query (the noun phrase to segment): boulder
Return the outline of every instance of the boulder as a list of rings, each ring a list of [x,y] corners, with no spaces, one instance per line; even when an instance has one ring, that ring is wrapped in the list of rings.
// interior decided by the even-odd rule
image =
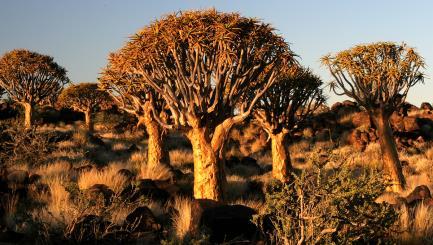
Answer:
[[[157,222],[155,217],[149,208],[145,206],[142,206],[137,208],[126,217],[126,223],[127,228],[132,229],[133,232],[155,232],[160,231],[161,227],[161,225]]]
[[[431,199],[431,195],[430,191],[428,187],[424,185],[420,185],[422,186],[418,186],[404,199],[406,199],[406,203],[411,206],[414,206],[420,202],[426,199]]]
[[[86,193],[90,199],[97,199],[101,196],[103,197],[105,206],[110,204],[115,193],[107,186],[103,184],[95,184],[86,190]]]
[[[421,110],[431,111],[433,110],[433,106],[429,103],[427,102],[423,102],[420,107]]]
[[[121,197],[125,199],[133,202],[138,200],[138,199],[142,197],[149,198],[155,201],[161,202],[162,203],[166,203],[169,198],[170,198],[170,194],[166,191],[159,188],[157,186],[153,180],[149,179],[138,180],[135,186],[129,185],[127,185],[121,193]]]
[[[224,205],[207,209],[203,211],[200,222],[200,225],[206,227],[210,232],[210,242],[215,243],[221,243],[238,239],[246,240],[253,243],[255,240],[258,233],[258,229],[252,222],[253,215],[257,213],[255,210],[245,206],[239,205]]]
[[[240,161],[240,165],[246,166],[257,170],[259,172],[263,171],[262,170],[259,164],[258,164],[256,159],[249,157],[243,157]]]
[[[116,176],[117,174],[118,176],[126,178],[129,182],[130,181],[134,179],[136,175],[129,170],[127,169],[121,169],[117,172]]]
[[[352,115],[351,121],[352,125],[356,128],[361,127],[365,127],[369,128],[372,126],[371,123],[369,114],[365,111],[361,111]]]
[[[407,132],[416,131],[420,129],[420,126],[419,128],[417,118],[413,117],[404,117],[403,120],[404,130]]]

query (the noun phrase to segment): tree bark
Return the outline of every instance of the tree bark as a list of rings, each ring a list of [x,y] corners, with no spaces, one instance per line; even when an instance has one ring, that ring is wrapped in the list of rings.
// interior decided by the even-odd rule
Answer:
[[[287,149],[288,143],[288,132],[281,132],[280,133],[271,135],[272,160],[272,171],[273,177],[283,182],[286,182],[290,180],[292,168],[289,150]]]
[[[382,111],[378,111],[372,114],[373,121],[377,129],[378,133],[382,156],[385,176],[391,183],[393,191],[400,192],[404,190],[406,184],[398,154],[397,148],[395,142],[389,120],[390,116],[386,113]]]
[[[191,142],[193,150],[194,166],[194,198],[199,199],[208,199],[216,201],[223,201],[224,199],[225,178],[223,164],[215,151],[213,150],[211,142],[205,128],[196,127],[190,130],[187,134],[187,136]]]
[[[25,113],[25,121],[24,125],[27,130],[33,126],[33,111],[34,109],[32,104],[30,103],[23,103],[23,105]]]
[[[143,121],[147,131],[148,135],[148,159],[147,164],[149,167],[153,167],[163,165],[171,169],[172,168],[170,164],[169,153],[165,145],[166,134],[161,126],[154,120],[150,117],[146,116]]]
[[[92,114],[91,110],[86,110],[85,112],[84,110],[85,118],[85,122],[86,128],[87,128],[89,132],[93,132],[94,128],[94,126],[92,118]]]

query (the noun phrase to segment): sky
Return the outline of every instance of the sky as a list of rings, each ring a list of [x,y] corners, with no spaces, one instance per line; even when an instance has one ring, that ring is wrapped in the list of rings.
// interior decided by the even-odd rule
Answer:
[[[312,69],[326,83],[332,80],[327,69],[320,64],[320,58],[324,55],[347,49],[357,44],[385,41],[404,42],[413,47],[423,56],[427,65],[424,71],[427,77],[424,84],[419,84],[409,92],[408,101],[416,105],[424,101],[433,102],[433,13],[433,1],[373,0],[315,0],[294,1],[288,0],[275,1],[231,0],[208,1],[178,0],[70,0],[1,0],[0,5],[0,55],[15,48],[23,48],[52,56],[56,62],[67,69],[69,78],[74,82],[96,82],[101,70],[107,63],[108,54],[122,47],[131,35],[154,20],[166,14],[184,10],[213,8],[226,12],[238,12],[247,17],[255,17],[267,23],[271,23],[278,33],[284,37],[295,53],[299,55],[301,64]],[[333,94],[326,89],[329,98],[328,104],[347,99]]]

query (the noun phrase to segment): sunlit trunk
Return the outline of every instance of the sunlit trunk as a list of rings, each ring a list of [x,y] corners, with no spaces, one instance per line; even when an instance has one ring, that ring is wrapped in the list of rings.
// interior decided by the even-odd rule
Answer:
[[[387,179],[391,182],[393,191],[400,192],[404,190],[405,186],[405,179],[402,171],[402,167],[399,158],[398,153],[393,134],[389,121],[390,116],[382,111],[378,111],[372,115],[373,121],[377,129],[382,155],[384,169]]]
[[[213,150],[211,142],[205,128],[192,128],[187,135],[192,144],[194,163],[194,198],[199,199],[208,199],[218,201],[223,201],[224,197],[225,179],[223,164],[217,153]]]
[[[33,126],[33,105],[29,103],[23,103],[25,114],[25,121],[24,125],[27,130]]]
[[[91,110],[86,110],[85,112],[84,110],[85,118],[85,122],[86,128],[87,128],[89,132],[93,132],[94,128],[94,124],[92,118],[92,114]]]
[[[279,132],[281,133],[271,135],[272,160],[272,171],[273,177],[283,182],[289,181],[292,169],[289,150],[287,149],[288,143],[288,134],[285,132]]]
[[[169,153],[165,145],[166,135],[164,131],[160,125],[155,121],[147,117],[143,122],[146,128],[148,135],[148,161],[147,163],[149,167],[163,165],[169,168],[171,168],[170,164]]]

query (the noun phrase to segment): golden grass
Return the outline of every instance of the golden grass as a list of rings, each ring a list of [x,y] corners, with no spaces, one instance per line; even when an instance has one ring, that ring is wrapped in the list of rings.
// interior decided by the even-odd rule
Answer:
[[[33,172],[41,176],[45,179],[47,179],[55,177],[65,177],[69,175],[69,170],[71,167],[71,163],[67,161],[63,160],[58,160],[56,162],[40,166],[33,170]]]
[[[140,171],[139,177],[142,179],[162,180],[167,180],[172,178],[173,177],[171,172],[169,168],[165,166],[162,165],[150,166],[146,164],[142,164]]]
[[[193,163],[193,155],[192,150],[186,149],[177,149],[169,152],[170,161],[172,166],[179,167],[186,163]]]
[[[186,197],[179,196],[175,198],[173,205],[174,209],[178,212],[174,214],[172,218],[173,224],[173,230],[175,234],[176,238],[180,239],[178,240],[183,240],[183,238],[191,232],[193,226],[192,221],[193,215],[192,204],[192,200]]]
[[[103,184],[107,186],[116,193],[119,193],[123,188],[127,181],[126,177],[117,174],[118,171],[124,167],[120,164],[112,164],[100,170],[96,169],[93,169],[87,172],[81,173],[78,178],[78,185],[81,190],[87,189],[96,184]]]
[[[431,244],[433,241],[433,209],[428,206],[423,204],[419,204],[413,211],[405,206],[401,208],[398,223],[398,230],[401,232],[397,234],[397,239],[406,244]]]

